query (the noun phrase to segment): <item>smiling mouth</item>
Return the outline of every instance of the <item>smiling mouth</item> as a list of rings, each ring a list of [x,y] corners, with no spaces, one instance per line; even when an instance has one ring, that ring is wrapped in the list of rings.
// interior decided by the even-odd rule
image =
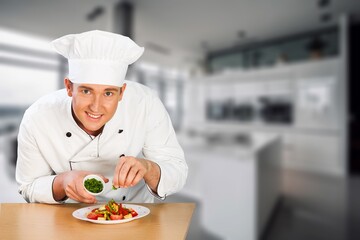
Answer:
[[[91,113],[86,112],[89,117],[95,119],[99,119],[102,115],[101,114],[99,115],[89,114]]]

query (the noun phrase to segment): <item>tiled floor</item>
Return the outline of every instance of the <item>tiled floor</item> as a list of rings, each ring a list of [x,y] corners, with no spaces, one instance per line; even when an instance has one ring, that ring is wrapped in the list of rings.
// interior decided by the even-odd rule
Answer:
[[[356,176],[358,177],[354,177],[349,181],[348,188],[348,220],[347,225],[348,239],[351,240],[360,239],[360,176]]]
[[[284,197],[282,203],[270,224],[267,232],[262,240],[319,240],[353,240],[360,239],[360,177],[353,176],[347,179],[337,178],[312,174],[308,174],[292,171],[287,171],[284,177]]]

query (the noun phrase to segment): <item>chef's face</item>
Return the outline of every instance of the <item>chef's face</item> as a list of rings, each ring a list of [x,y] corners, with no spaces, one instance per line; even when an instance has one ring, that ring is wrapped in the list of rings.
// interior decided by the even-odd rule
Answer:
[[[72,83],[68,78],[64,81],[68,96],[72,97],[72,111],[75,120],[80,127],[89,134],[96,136],[101,132],[103,127],[114,115],[120,100],[121,100],[126,87],[126,83],[121,87],[93,84],[78,84]]]

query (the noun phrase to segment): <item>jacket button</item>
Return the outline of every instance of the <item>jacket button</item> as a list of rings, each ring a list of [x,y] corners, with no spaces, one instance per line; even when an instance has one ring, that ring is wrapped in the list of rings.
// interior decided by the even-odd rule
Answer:
[[[66,135],[67,137],[71,137],[73,135],[69,132],[67,132]]]
[[[118,134],[119,132],[119,134],[123,132],[123,129],[119,129]]]

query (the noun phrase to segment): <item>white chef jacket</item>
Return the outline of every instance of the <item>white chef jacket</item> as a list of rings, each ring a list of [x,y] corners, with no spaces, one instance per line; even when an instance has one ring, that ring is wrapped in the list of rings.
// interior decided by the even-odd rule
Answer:
[[[142,156],[159,164],[161,175],[157,191],[158,197],[163,198],[178,191],[184,186],[187,176],[188,168],[185,160],[183,151],[178,142],[168,114],[157,95],[149,88],[138,83],[126,81],[127,86],[123,96],[113,117],[105,126],[102,133],[93,139],[77,125],[72,115],[71,108],[72,98],[67,96],[65,89],[60,90],[41,98],[28,108],[24,115],[19,129],[18,140],[18,156],[16,170],[16,179],[19,185],[19,192],[27,202],[58,203],[53,199],[52,184],[56,174],[71,170],[87,170],[102,174],[110,179],[106,185],[104,195],[97,197],[99,201],[106,201],[112,198],[117,201],[146,202],[154,202],[154,195],[142,179],[136,186],[124,189],[112,190],[112,180],[115,168],[121,154],[128,156]]]

